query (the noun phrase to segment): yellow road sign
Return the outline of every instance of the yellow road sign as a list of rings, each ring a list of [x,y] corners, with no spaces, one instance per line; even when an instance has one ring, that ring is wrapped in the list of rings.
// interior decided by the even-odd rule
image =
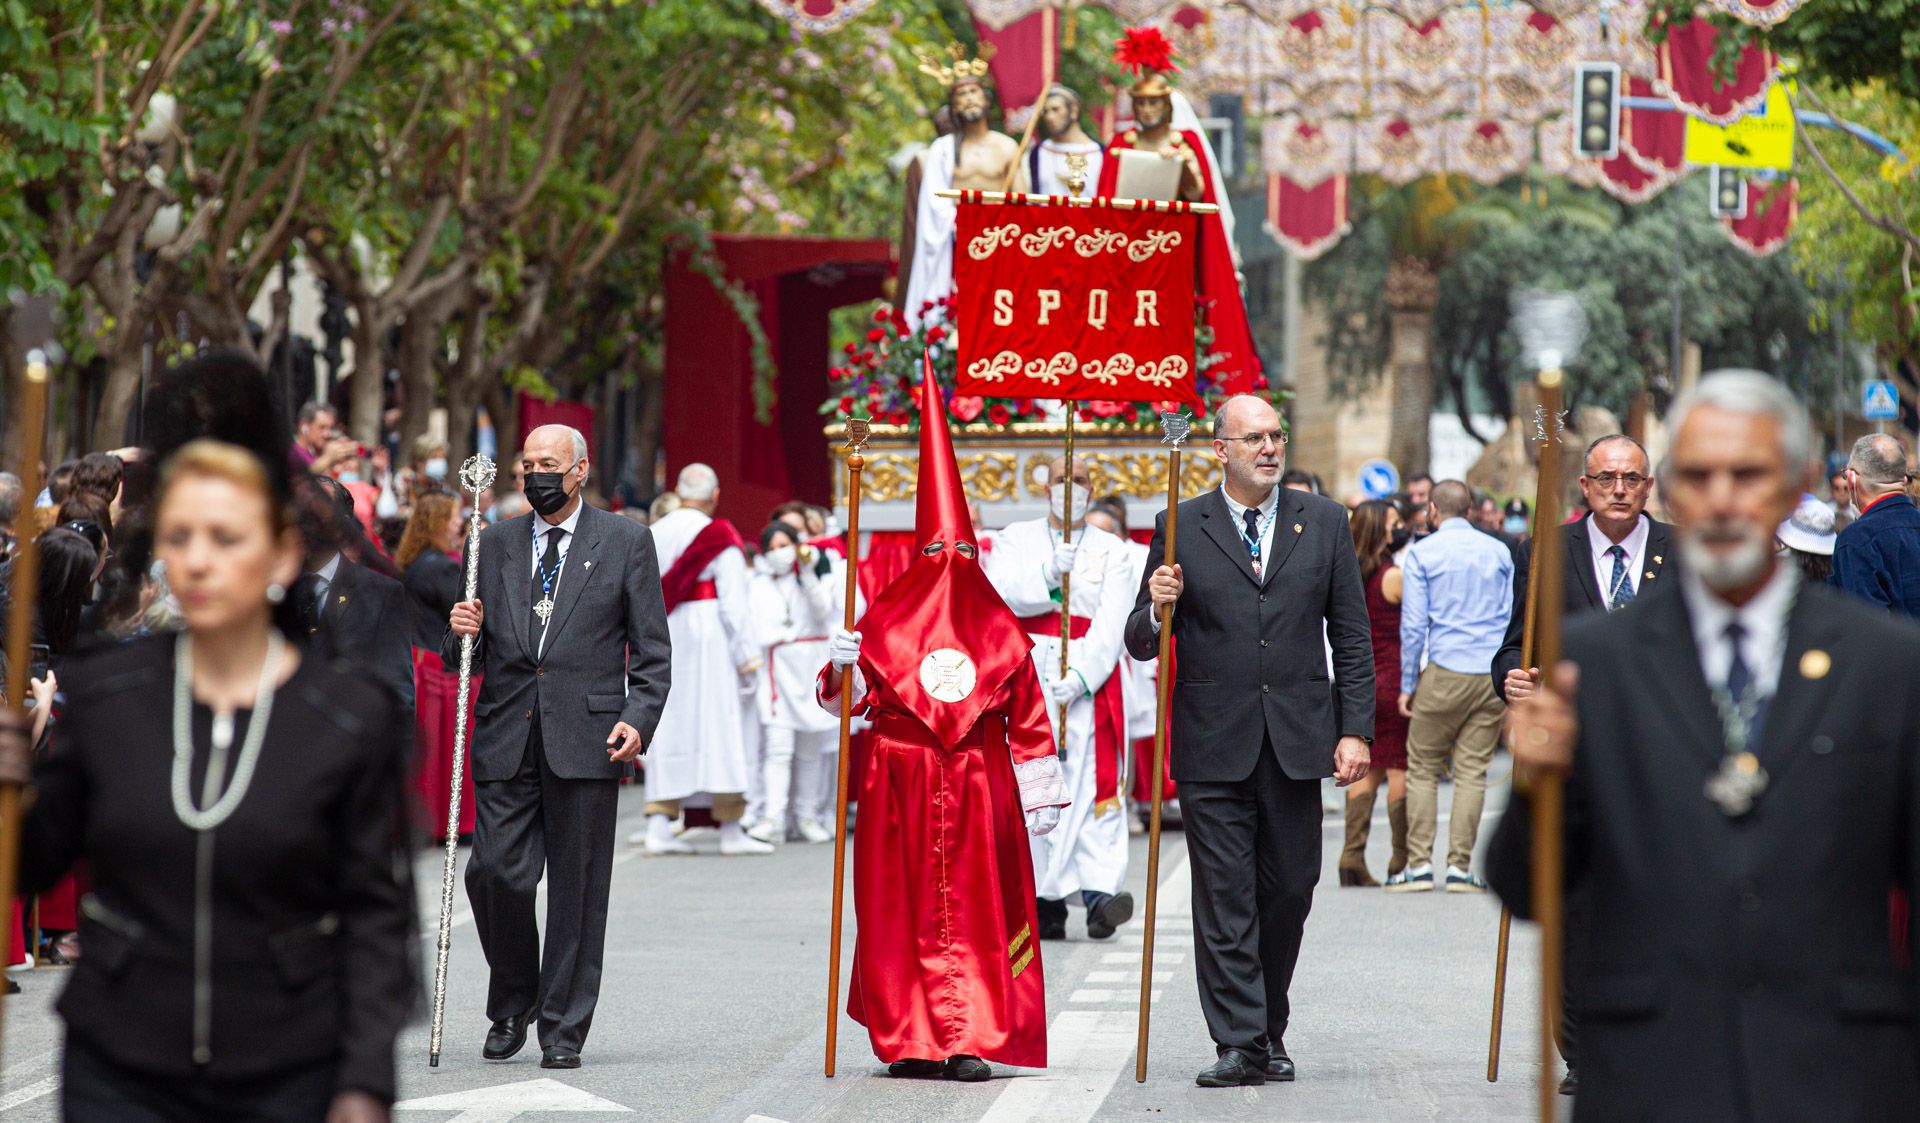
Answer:
[[[1795,126],[1785,81],[1777,81],[1769,90],[1763,109],[1759,113],[1742,118],[1727,126],[1717,126],[1690,116],[1685,123],[1684,159],[1689,165],[1776,169],[1791,169]]]

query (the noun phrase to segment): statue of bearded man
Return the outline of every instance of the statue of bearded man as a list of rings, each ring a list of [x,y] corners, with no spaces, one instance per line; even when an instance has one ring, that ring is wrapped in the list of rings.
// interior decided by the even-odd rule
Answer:
[[[1067,195],[1080,198],[1091,198],[1099,180],[1103,159],[1103,146],[1091,138],[1082,125],[1082,103],[1078,94],[1070,88],[1056,84],[1048,89],[1041,105],[1038,127],[1042,140],[1028,152],[1027,175],[1037,193],[1045,195]]]
[[[953,248],[957,206],[954,200],[938,198],[938,191],[950,189],[994,191],[1006,190],[1011,176],[1013,191],[1029,190],[1025,169],[1019,167],[1019,145],[1014,138],[992,129],[988,119],[993,105],[993,95],[980,77],[964,72],[954,76],[947,95],[954,131],[935,140],[921,157],[922,168],[907,289],[902,309],[910,327],[917,327],[923,318],[922,307],[953,292]]]

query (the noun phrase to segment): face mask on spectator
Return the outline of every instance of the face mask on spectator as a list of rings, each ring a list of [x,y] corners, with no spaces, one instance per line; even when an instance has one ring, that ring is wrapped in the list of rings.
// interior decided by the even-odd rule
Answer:
[[[448,460],[443,457],[435,457],[427,460],[424,465],[424,472],[430,478],[437,481],[445,480],[448,469]]]
[[[764,573],[775,576],[794,571],[797,553],[793,546],[783,546],[768,551],[760,555],[758,559]]]
[[[358,472],[354,471],[347,471],[339,474],[337,477],[338,482],[342,484],[352,484],[360,482],[360,476]]]
[[[1525,534],[1527,530],[1527,520],[1525,516],[1510,516],[1504,520],[1503,527],[1507,535],[1516,536]]]
[[[1396,552],[1404,548],[1410,540],[1411,534],[1410,530],[1404,525],[1393,530],[1389,536],[1389,543],[1390,549]]]

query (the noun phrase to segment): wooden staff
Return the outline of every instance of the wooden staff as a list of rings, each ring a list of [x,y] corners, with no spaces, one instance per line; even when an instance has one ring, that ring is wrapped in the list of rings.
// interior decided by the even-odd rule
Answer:
[[[853,679],[853,667],[842,674],[840,701],[839,764],[837,771],[836,816],[826,1026],[824,1073],[829,1078],[835,1075],[844,894]],[[847,569],[843,620],[845,629],[851,631],[856,624],[857,570],[859,555],[859,511],[864,450],[871,426],[867,419],[849,419],[846,423],[846,460],[848,479]]]
[[[450,950],[455,877],[458,858],[458,839],[462,800],[475,636],[462,636],[454,735],[440,916],[430,1029],[430,1067],[437,1067],[441,1051]],[[479,539],[481,527],[480,492],[492,485],[496,467],[489,457],[475,455],[463,463],[459,476],[462,486],[474,494],[474,506],[469,529],[466,558],[465,599],[471,602],[477,594]]]
[[[1003,184],[1002,192],[1010,192],[1028,153],[1038,120],[1043,110],[1047,94],[1054,82],[1055,70],[1054,47],[1054,22],[1057,17],[1055,9],[1049,7],[1042,10],[1041,34],[1042,38],[1042,71],[1041,94],[1033,106],[1022,135],[1016,155]]]
[[[1073,539],[1073,505],[1074,421],[1077,410],[1076,402],[1068,401],[1065,427],[1064,480],[1058,482],[1063,484],[1063,542],[1071,543]],[[1061,574],[1061,587],[1059,675],[1063,681],[1070,672],[1069,651],[1071,624],[1071,571]],[[1069,705],[1063,702],[1058,708],[1057,746],[1063,757],[1066,748]],[[1049,486],[1055,486],[1055,481],[1049,480]]]
[[[1558,520],[1548,523],[1545,513],[1550,506],[1557,508],[1559,464],[1556,457],[1550,470],[1547,465],[1551,445],[1542,448],[1534,502],[1535,520],[1534,546],[1530,551],[1528,595],[1524,607],[1523,628],[1522,669],[1536,666],[1535,640],[1542,579],[1542,528],[1557,532]],[[1496,969],[1488,1060],[1488,1082],[1497,1082],[1503,1025],[1505,990],[1512,918],[1510,910],[1503,905],[1500,914]]]
[[[1157,903],[1162,808],[1172,677],[1172,604],[1159,606],[1159,649],[1156,675],[1157,697],[1155,740],[1149,780],[1150,790],[1149,846],[1136,1052],[1136,1081],[1144,1084],[1147,1074],[1151,996]],[[1160,414],[1168,450],[1168,492],[1162,565],[1176,565],[1177,508],[1181,489],[1180,471],[1181,447],[1190,430],[1191,418],[1175,411]]]
[[[1557,773],[1545,773],[1533,779],[1530,790],[1533,829],[1532,904],[1540,928],[1541,954],[1539,1118],[1544,1123],[1554,1123],[1557,1091],[1551,1064],[1562,1007],[1561,993],[1564,922],[1562,895],[1564,866],[1563,811],[1563,777]],[[1561,658],[1561,628],[1563,611],[1564,541],[1558,530],[1561,514],[1559,430],[1564,376],[1558,365],[1539,374],[1543,418],[1541,429],[1548,437],[1540,461],[1542,504],[1536,509],[1536,527],[1546,527],[1547,534],[1536,531],[1534,557],[1539,577],[1537,607],[1534,618],[1533,655],[1542,671],[1542,690]]]
[[[987,204],[1020,203],[1035,205],[1062,205],[1084,207],[1100,204],[1115,210],[1130,211],[1138,210],[1165,213],[1190,213],[1204,215],[1219,214],[1218,204],[1175,202],[1158,200],[1114,199],[1098,200],[1073,196],[1057,199],[1038,194],[1007,192],[980,192],[977,202]],[[960,199],[964,193],[957,189],[936,190],[936,198]]]
[[[5,650],[7,661],[4,703],[24,722],[32,706],[28,705],[32,630],[39,563],[38,534],[19,534],[10,587],[13,607],[9,615]],[[48,389],[48,356],[37,347],[27,353],[17,411],[22,439],[20,472],[26,511],[41,488],[40,464],[44,449],[46,404]],[[19,784],[0,784],[0,910],[9,910],[17,887],[23,790]],[[44,331],[51,335],[51,302],[29,306],[34,315],[45,318]],[[30,327],[16,319],[16,330],[39,332],[40,324]],[[9,946],[19,935],[17,928],[0,946]]]

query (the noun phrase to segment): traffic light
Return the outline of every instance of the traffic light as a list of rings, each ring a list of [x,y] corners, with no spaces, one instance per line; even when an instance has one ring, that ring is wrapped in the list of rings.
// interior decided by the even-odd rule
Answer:
[[[1585,62],[1576,65],[1574,95],[1574,150],[1579,158],[1607,160],[1618,156],[1620,112],[1620,67],[1615,63]]]
[[[1747,178],[1735,169],[1715,165],[1710,168],[1710,214],[1717,218],[1743,219],[1747,216],[1748,204],[1748,187]]]

